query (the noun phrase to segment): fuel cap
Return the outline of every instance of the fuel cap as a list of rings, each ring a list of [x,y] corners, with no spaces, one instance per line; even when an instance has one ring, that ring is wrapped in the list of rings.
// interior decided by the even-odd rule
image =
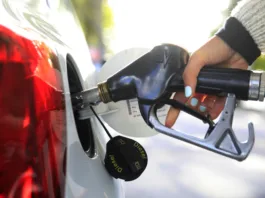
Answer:
[[[144,171],[147,166],[148,158],[147,159],[147,154],[143,147],[137,141],[127,138],[120,136],[116,136],[111,139],[107,144],[107,148],[105,157],[104,162],[105,162],[105,166],[110,175],[117,179],[117,178],[122,179],[126,181],[131,181],[137,179]]]

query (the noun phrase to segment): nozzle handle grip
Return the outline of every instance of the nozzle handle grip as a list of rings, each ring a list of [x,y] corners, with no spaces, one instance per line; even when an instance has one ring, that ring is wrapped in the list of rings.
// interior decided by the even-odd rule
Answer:
[[[249,100],[249,92],[251,75],[252,71],[240,69],[227,68],[223,68],[211,66],[206,66],[201,69],[201,70],[197,78],[196,93],[200,93],[210,95],[225,96],[229,93],[235,94],[236,98],[242,100]],[[176,92],[184,89],[184,83],[183,78],[179,79],[179,75],[177,75],[172,78],[170,82],[167,90],[172,92]]]

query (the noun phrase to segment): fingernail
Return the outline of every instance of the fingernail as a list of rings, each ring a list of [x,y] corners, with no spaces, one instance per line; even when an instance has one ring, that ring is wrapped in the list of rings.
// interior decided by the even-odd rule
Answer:
[[[196,98],[192,98],[191,101],[191,105],[195,107],[198,103],[198,100]]]
[[[192,92],[192,90],[190,86],[186,86],[185,89],[185,97],[187,97],[187,98],[191,96]]]
[[[204,106],[200,106],[199,109],[201,112],[205,112],[206,111],[206,107]]]

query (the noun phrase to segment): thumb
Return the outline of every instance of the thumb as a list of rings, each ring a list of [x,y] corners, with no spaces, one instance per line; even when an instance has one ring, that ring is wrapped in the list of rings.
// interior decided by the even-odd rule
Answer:
[[[202,55],[199,55],[199,54],[195,52],[190,58],[190,59],[183,73],[183,77],[185,88],[185,97],[188,98],[193,95],[195,94],[196,87],[197,83],[197,78],[201,68],[205,66],[205,62]]]

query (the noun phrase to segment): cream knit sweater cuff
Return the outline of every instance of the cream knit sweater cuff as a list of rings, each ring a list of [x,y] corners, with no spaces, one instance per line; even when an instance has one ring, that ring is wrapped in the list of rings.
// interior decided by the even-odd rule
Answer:
[[[247,30],[250,34],[257,45],[261,52],[265,52],[265,0],[243,0],[238,3],[238,4],[232,12],[230,16],[234,17],[242,23],[242,24]]]

